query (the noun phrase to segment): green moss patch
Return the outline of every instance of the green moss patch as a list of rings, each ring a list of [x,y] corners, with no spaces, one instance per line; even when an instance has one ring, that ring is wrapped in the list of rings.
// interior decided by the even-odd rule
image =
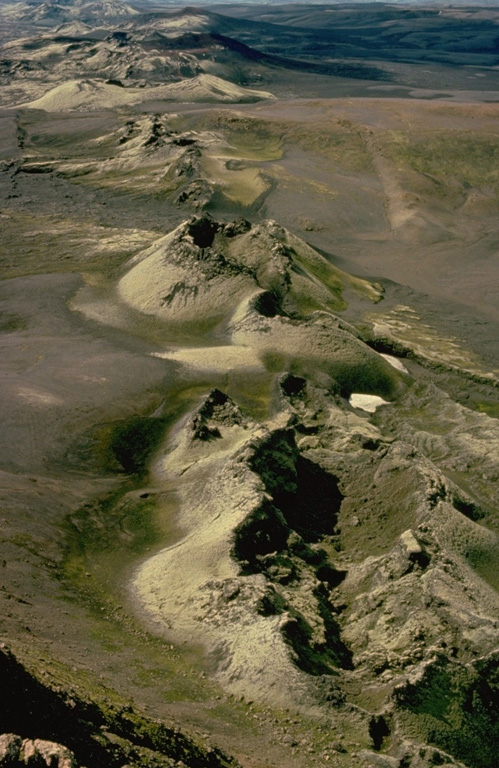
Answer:
[[[167,419],[136,416],[130,420],[119,424],[112,431],[109,447],[113,455],[127,473],[143,475],[148,458],[152,452],[158,445],[164,433],[167,422]]]
[[[479,135],[471,132],[449,131],[435,133],[428,132],[423,137],[420,132],[416,138],[406,135],[391,133],[393,141],[390,145],[390,150],[397,162],[408,166],[418,172],[435,179],[436,183],[451,187],[457,186],[465,189],[472,187],[489,187],[499,192],[499,138],[495,136]]]
[[[472,667],[466,667],[443,658],[426,668],[424,675],[417,683],[407,683],[395,691],[397,703],[412,714],[412,718],[402,715],[404,720],[408,719],[427,741],[454,755],[475,768],[491,768],[496,762],[499,739],[499,676],[496,656],[476,661]]]

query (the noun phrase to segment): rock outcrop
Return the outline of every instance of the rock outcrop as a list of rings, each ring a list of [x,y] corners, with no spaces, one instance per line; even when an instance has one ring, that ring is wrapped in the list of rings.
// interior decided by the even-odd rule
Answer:
[[[62,686],[52,686],[38,678],[37,673],[27,669],[3,643],[0,647],[0,671],[4,701],[9,704],[0,708],[0,766],[7,768],[20,768],[25,765],[40,768],[73,768],[86,767],[104,768],[127,765],[134,768],[170,768],[181,765],[191,768],[237,768],[237,763],[224,755],[220,750],[201,746],[178,730],[155,720],[149,720],[129,706],[124,707],[83,699],[74,691]]]
[[[25,739],[15,734],[1,734],[0,739],[0,765],[10,768],[21,768],[21,766],[36,766],[45,765],[49,768],[77,768],[77,763],[74,754],[64,746],[54,742],[37,739],[33,740]]]

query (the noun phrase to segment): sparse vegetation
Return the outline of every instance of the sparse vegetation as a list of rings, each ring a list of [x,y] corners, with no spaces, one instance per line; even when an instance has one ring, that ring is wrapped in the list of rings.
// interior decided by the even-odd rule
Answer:
[[[413,136],[409,133],[392,135],[394,140],[389,146],[395,161],[431,178],[444,194],[444,189],[467,191],[471,189],[481,189],[494,191],[496,195],[499,190],[499,141],[495,136],[479,135],[470,132],[446,131],[444,132],[432,132],[423,137],[421,135]]]

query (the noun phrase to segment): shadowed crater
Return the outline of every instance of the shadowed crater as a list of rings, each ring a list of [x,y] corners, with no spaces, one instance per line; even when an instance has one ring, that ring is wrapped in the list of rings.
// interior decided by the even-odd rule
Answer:
[[[281,308],[279,298],[273,291],[264,291],[256,296],[252,302],[252,306],[255,311],[262,316],[272,318],[281,313]]]
[[[289,530],[280,510],[269,501],[265,502],[249,515],[245,519],[234,531],[234,540],[232,554],[243,566],[243,571],[251,573],[260,570],[259,559],[263,556],[285,549]]]
[[[256,446],[248,464],[263,482],[268,496],[235,530],[232,556],[240,562],[243,574],[262,573],[271,581],[285,588],[288,619],[281,626],[282,638],[290,648],[293,660],[297,667],[313,676],[329,675],[339,668],[352,669],[352,653],[342,640],[340,627],[333,615],[329,601],[330,591],[339,585],[347,573],[332,566],[325,550],[315,544],[333,532],[342,498],[336,478],[308,459],[301,456],[291,430],[282,429],[274,432]],[[312,602],[321,621],[322,633],[317,634],[307,610],[303,609],[299,596],[311,575],[316,585],[308,600]],[[293,594],[298,600],[295,608]]]
[[[187,233],[192,237],[194,244],[201,248],[208,248],[212,246],[215,236],[219,229],[219,224],[213,220],[210,216],[206,215],[198,219],[194,219],[189,222]]]
[[[308,459],[301,456],[295,442],[293,433],[289,430],[279,430],[271,435],[259,448],[250,460],[250,468],[261,477],[267,491],[272,497],[275,505],[281,512],[289,527],[296,531],[307,542],[318,542],[323,535],[332,535],[343,496],[339,490],[336,478]]]

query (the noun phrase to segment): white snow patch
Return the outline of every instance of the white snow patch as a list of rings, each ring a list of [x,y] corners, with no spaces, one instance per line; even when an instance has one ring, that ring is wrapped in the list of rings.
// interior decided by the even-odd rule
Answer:
[[[381,356],[393,367],[401,372],[408,373],[407,368],[403,365],[399,359],[389,354],[381,353]]]
[[[370,413],[374,413],[376,409],[380,406],[388,403],[389,402],[378,396],[358,393],[352,393],[349,399],[349,402],[352,407],[363,410]]]

